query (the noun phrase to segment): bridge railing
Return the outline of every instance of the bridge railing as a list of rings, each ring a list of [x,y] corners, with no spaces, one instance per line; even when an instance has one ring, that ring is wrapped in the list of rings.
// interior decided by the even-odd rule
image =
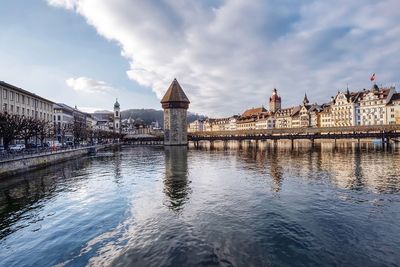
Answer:
[[[369,133],[392,132],[400,132],[400,125],[372,125],[370,126],[354,126],[332,127],[298,128],[285,128],[244,130],[226,131],[205,131],[189,133],[188,135],[189,137],[224,136],[246,136],[269,135],[295,135],[330,134],[360,133]]]

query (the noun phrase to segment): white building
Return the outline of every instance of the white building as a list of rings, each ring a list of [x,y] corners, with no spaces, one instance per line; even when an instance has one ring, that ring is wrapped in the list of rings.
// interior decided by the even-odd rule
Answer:
[[[0,112],[6,112],[9,114],[23,116],[39,120],[43,120],[51,124],[53,120],[53,102],[46,99],[23,89],[7,83],[0,80]],[[4,138],[0,137],[0,144],[3,144],[3,139]]]
[[[196,120],[188,124],[188,132],[196,132],[203,131],[204,129],[204,121],[202,120]]]
[[[53,102],[46,99],[35,94],[2,81],[0,81],[0,104],[2,112],[7,112],[14,115],[22,115],[27,117],[31,117],[39,120],[44,120],[48,122],[53,122]]]
[[[347,89],[347,93],[339,92],[334,99],[333,103],[331,106],[331,125],[335,127],[344,126],[354,126],[360,124],[360,115],[359,104],[358,100],[361,94],[360,92],[355,93],[351,92],[351,94]]]
[[[385,88],[380,88],[375,84],[372,89],[363,92],[359,100],[361,117],[360,124],[363,125],[381,125],[388,124],[387,115],[387,105],[390,101],[392,97],[395,92],[395,87]]]

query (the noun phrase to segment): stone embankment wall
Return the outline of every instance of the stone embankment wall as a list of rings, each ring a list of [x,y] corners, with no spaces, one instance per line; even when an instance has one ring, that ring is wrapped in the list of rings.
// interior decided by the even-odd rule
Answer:
[[[27,156],[22,158],[18,158],[6,160],[0,162],[0,178],[2,178],[35,169],[41,168],[57,163],[69,160],[75,158],[83,156],[88,155],[90,148],[86,147],[84,148],[79,148],[75,149],[56,152],[49,154],[44,154]],[[96,147],[96,151],[102,149],[109,147],[104,145]]]

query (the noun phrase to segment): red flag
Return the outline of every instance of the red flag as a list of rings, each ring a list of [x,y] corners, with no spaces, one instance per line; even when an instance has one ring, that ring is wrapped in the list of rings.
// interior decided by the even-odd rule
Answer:
[[[370,81],[374,81],[375,79],[375,73],[373,73],[370,79]]]

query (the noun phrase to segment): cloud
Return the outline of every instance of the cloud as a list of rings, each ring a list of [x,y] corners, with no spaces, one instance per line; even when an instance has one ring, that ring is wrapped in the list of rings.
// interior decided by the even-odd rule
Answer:
[[[115,90],[115,89],[107,84],[103,81],[99,81],[91,79],[92,78],[83,77],[80,77],[76,78],[70,78],[66,80],[66,84],[73,89],[78,92],[89,93],[91,94],[96,93],[109,93]]]
[[[62,6],[79,14],[105,38],[119,44],[122,54],[130,63],[130,68],[127,72],[128,77],[143,86],[151,88],[160,99],[174,77],[176,77],[190,98],[192,111],[214,115],[229,115],[241,112],[248,107],[265,105],[274,86],[282,96],[284,106],[295,105],[301,102],[305,91],[313,102],[329,101],[330,96],[348,84],[354,90],[369,86],[368,79],[372,72],[377,73],[379,83],[398,82],[400,73],[400,16],[396,13],[400,8],[399,0],[311,1],[268,0],[250,1],[243,0],[217,1],[135,1],[129,0],[109,1],[89,0],[61,1],[47,0],[51,5]]]
[[[72,10],[76,7],[77,1],[78,0],[47,0],[47,3],[52,6],[57,7],[59,7]]]

